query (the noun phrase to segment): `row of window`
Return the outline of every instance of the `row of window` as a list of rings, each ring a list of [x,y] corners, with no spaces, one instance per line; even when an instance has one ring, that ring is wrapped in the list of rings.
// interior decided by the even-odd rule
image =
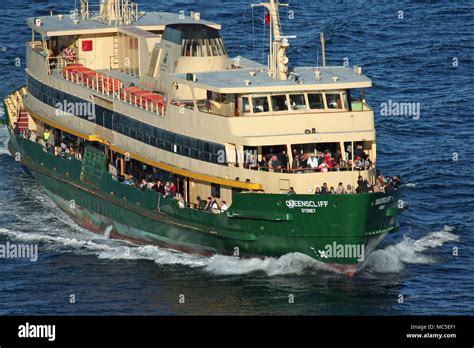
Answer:
[[[256,96],[242,97],[242,102],[241,109],[243,113],[255,113],[280,112],[313,110],[322,110],[326,109],[333,110],[349,110],[347,93],[343,91],[341,92],[312,93],[290,94],[274,95]]]
[[[182,39],[181,55],[191,57],[203,57],[222,56],[227,54],[224,43],[222,38],[211,38],[207,39]]]
[[[95,104],[95,123],[106,128],[139,141],[163,150],[207,162],[225,165],[219,157],[226,150],[223,145],[212,143],[170,132],[144,123],[102,107]],[[44,103],[54,107],[59,103],[64,103],[65,99],[69,103],[84,104],[86,101],[50,87],[30,77],[28,79],[28,89],[31,94]],[[91,121],[90,115],[76,115],[76,116]]]

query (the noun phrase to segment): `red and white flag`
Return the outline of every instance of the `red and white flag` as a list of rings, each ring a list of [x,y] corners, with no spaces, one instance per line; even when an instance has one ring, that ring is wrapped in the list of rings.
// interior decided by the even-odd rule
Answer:
[[[271,24],[270,23],[271,18],[270,17],[270,13],[267,11],[265,11],[264,22],[267,25]]]

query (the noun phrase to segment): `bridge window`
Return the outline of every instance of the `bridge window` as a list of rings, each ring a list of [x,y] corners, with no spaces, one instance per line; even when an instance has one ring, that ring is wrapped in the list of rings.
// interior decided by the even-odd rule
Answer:
[[[262,97],[254,97],[252,101],[253,101],[253,105],[254,113],[259,113],[268,112],[270,111],[269,107],[269,103],[267,95]]]
[[[341,97],[339,93],[326,93],[326,97],[327,105],[328,109],[342,109],[342,104]]]
[[[324,109],[324,105],[323,98],[321,93],[308,93],[308,98],[310,109]]]
[[[290,101],[291,109],[294,110],[306,110],[307,108],[305,96],[304,94],[293,94],[291,95],[290,96]]]
[[[288,104],[286,95],[273,95],[272,97],[271,95],[272,108],[274,112],[284,111],[288,111]]]

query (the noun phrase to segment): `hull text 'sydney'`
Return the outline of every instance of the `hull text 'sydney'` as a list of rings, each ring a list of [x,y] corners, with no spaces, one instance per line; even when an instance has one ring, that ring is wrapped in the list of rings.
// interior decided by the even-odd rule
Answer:
[[[281,31],[278,2],[274,0],[253,7],[263,7],[262,22],[270,28],[268,66],[240,57],[230,59],[220,32],[220,25],[201,19],[200,14],[146,13],[129,1],[106,0],[97,5],[80,0],[80,9],[70,15],[54,15],[27,19],[33,37],[27,44],[27,85],[8,96],[4,101],[6,121],[10,133],[9,150],[35,177],[55,203],[74,218],[77,223],[93,231],[138,243],[155,244],[181,251],[210,255],[218,253],[240,256],[279,256],[294,252],[303,253],[353,276],[360,264],[387,234],[398,231],[397,216],[407,207],[400,198],[400,178],[382,176],[377,169],[376,135],[373,111],[366,101],[364,91],[373,85],[360,68],[330,67],[325,64],[323,35],[323,65],[316,67],[292,67],[286,54],[290,40]]]

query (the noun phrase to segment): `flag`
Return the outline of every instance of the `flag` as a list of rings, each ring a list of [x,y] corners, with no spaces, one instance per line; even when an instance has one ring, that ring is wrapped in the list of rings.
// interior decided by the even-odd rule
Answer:
[[[270,13],[267,11],[265,11],[264,23],[267,25],[271,24],[270,23]]]

